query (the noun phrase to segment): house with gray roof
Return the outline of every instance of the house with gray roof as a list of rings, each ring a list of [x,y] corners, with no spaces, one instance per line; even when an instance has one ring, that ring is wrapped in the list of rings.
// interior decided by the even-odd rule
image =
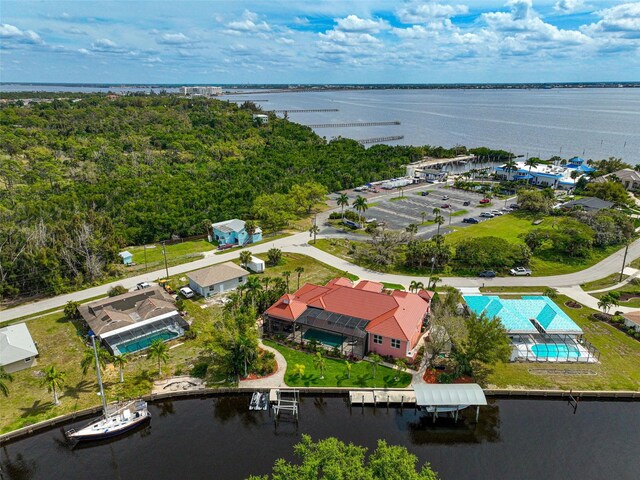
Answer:
[[[235,244],[240,245],[244,245],[248,243],[254,243],[262,240],[262,232],[260,228],[257,227],[251,236],[246,230],[246,222],[239,219],[233,219],[212,224],[213,238],[220,245]]]
[[[160,287],[153,287],[126,293],[121,295],[100,300],[78,307],[79,312],[95,336],[99,338],[108,350],[113,354],[124,354],[146,349],[155,339],[169,340],[182,335],[188,329],[188,325],[177,310],[173,298]]]
[[[616,205],[612,202],[603,200],[593,197],[585,197],[580,199],[567,202],[562,205],[563,208],[569,209],[578,208],[588,212],[596,212],[603,209],[609,209]]]
[[[640,172],[630,168],[626,168],[597,178],[595,182],[601,183],[612,180],[620,182],[624,186],[626,190],[631,191],[640,189]]]
[[[231,262],[226,262],[188,273],[189,283],[189,287],[195,292],[204,297],[232,290],[245,283],[249,275],[248,271]]]
[[[4,367],[6,373],[13,373],[30,367],[36,364],[36,358],[39,354],[35,344],[25,323],[20,323],[0,328],[0,366]]]

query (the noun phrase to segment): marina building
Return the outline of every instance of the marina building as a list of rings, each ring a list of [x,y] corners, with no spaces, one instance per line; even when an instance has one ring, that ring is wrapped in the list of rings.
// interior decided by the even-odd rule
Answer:
[[[543,187],[550,187],[556,189],[574,189],[578,179],[587,173],[583,171],[577,166],[571,168],[570,164],[566,166],[560,166],[549,164],[540,164],[534,167],[530,167],[523,162],[516,162],[514,169],[509,169],[504,165],[495,168],[495,173],[498,178],[511,181],[520,181],[528,183],[532,185]]]

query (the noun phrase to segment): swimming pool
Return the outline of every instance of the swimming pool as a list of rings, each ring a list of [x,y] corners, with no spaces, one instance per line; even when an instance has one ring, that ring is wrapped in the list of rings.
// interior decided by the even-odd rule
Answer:
[[[320,343],[333,347],[340,347],[342,344],[342,337],[326,332],[310,329],[303,334],[303,338],[308,341],[314,339]]]
[[[552,344],[542,343],[540,344],[536,344],[531,347],[531,351],[539,358],[559,359],[568,358],[576,358],[580,357],[580,350],[574,346],[559,344],[560,345]]]
[[[167,330],[162,330],[152,334],[137,338],[133,340],[114,345],[113,348],[121,354],[126,354],[142,350],[148,348],[152,342],[158,339],[165,341],[175,338],[180,335],[178,333]]]

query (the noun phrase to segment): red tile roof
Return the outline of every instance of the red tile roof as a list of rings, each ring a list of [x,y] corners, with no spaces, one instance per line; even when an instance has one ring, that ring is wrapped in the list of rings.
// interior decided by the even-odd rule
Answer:
[[[390,295],[372,290],[382,284],[366,281],[362,288],[354,287],[350,280],[338,278],[331,281],[324,287],[311,284],[306,284],[293,294],[285,294],[264,313],[280,319],[294,321],[306,310],[307,306],[371,321],[365,329],[369,332],[393,338],[412,341],[422,325],[423,319],[429,310],[430,301],[416,294],[395,290]]]
[[[378,293],[382,292],[384,286],[382,283],[365,280],[358,282],[358,284],[353,288],[357,289],[375,292]]]

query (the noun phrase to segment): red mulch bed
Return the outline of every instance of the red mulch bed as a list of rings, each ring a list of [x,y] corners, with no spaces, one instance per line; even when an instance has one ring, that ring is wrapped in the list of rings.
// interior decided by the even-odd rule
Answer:
[[[632,293],[622,293],[620,296],[619,300],[622,302],[626,302],[627,301],[634,298],[640,298],[640,295]]]
[[[565,302],[565,304],[567,307],[575,309],[579,309],[583,307],[582,306],[580,303],[573,301],[569,301]]]
[[[438,383],[437,378],[438,374],[443,372],[438,370],[432,369],[427,369],[422,379],[427,383],[434,384]],[[474,383],[473,379],[468,376],[462,376],[453,381],[454,384],[463,384]]]

